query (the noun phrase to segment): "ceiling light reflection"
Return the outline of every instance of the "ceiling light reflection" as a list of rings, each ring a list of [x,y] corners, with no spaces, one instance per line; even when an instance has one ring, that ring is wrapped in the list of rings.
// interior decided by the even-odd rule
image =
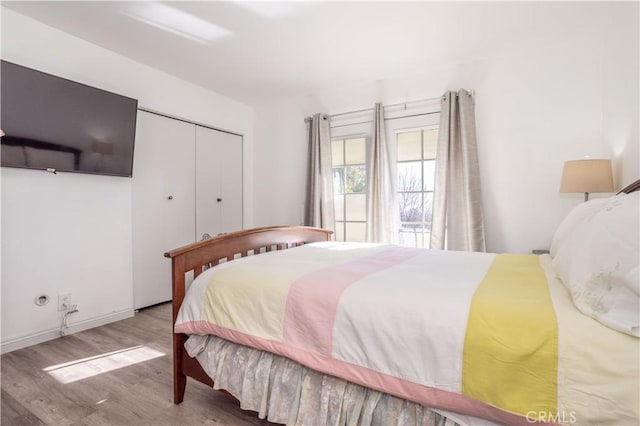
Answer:
[[[136,20],[190,40],[206,44],[215,40],[221,39],[233,35],[231,31],[171,6],[165,4],[154,2],[134,2],[127,5],[127,7],[120,12],[125,15]]]
[[[265,1],[255,2],[251,1],[235,0],[237,5],[250,12],[266,18],[275,18],[286,15],[288,13],[292,10],[294,6],[292,2],[279,2]]]

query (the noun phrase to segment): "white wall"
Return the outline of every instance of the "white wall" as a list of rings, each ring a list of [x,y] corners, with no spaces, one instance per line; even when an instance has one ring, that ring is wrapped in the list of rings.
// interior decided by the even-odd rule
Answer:
[[[610,23],[587,28],[573,27],[567,23],[565,36],[560,39],[548,39],[543,34],[516,48],[452,67],[316,92],[304,98],[256,108],[256,152],[255,163],[256,223],[262,225],[274,223],[297,223],[302,216],[303,190],[306,147],[303,117],[318,112],[332,114],[372,107],[377,100],[385,104],[437,97],[446,91],[466,88],[476,90],[476,116],[488,251],[529,253],[533,249],[548,248],[555,228],[570,209],[582,201],[582,194],[558,194],[563,162],[587,156],[613,158],[618,189],[639,177],[638,149],[638,3],[621,3],[606,7],[606,16],[594,16],[592,21]],[[280,162],[289,162],[290,167],[272,167]]]
[[[80,312],[73,315],[72,320],[76,330],[131,315],[133,311],[131,179],[125,178],[61,173],[54,175],[39,171],[2,168],[2,350],[6,351],[57,336],[62,316],[57,310],[57,294],[70,293]],[[6,60],[138,99],[139,106],[244,135],[245,181],[245,226],[252,226],[252,201],[253,110],[248,106],[168,75],[57,30],[2,7],[1,57]],[[53,300],[44,307],[37,307],[33,301],[39,294],[48,294]],[[144,161],[136,156],[133,161]]]
[[[254,170],[255,176],[255,206],[254,221],[257,226],[282,225],[302,225],[304,217],[304,198],[306,183],[307,157],[306,133],[304,119],[304,113],[296,102],[271,103],[268,107],[260,109],[260,113],[255,115],[255,125],[256,143],[254,148],[255,158]]]
[[[620,188],[640,178],[640,135],[639,130],[640,113],[639,103],[640,81],[639,58],[640,50],[638,46],[640,37],[639,20],[639,12],[640,6],[639,2],[633,2],[625,7],[621,7],[616,17],[608,22],[607,35],[605,42],[604,75],[604,97],[603,120],[604,129],[603,140],[608,146],[610,157],[614,159],[613,164],[616,187]]]

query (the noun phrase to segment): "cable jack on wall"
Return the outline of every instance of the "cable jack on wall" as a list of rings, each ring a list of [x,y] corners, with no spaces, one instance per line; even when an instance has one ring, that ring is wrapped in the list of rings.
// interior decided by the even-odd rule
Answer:
[[[73,304],[72,304],[68,306],[63,316],[62,322],[60,330],[61,336],[63,336],[67,335],[67,331],[66,331],[69,327],[69,319],[72,314],[79,312],[78,308],[77,310],[77,305]]]

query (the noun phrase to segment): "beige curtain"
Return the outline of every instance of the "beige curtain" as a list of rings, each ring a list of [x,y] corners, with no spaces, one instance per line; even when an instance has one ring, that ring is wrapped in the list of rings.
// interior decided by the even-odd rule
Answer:
[[[367,196],[366,209],[367,213],[366,234],[367,241],[379,243],[393,243],[397,241],[399,221],[398,212],[390,161],[389,150],[385,136],[383,106],[376,102],[374,109],[374,117],[371,143],[367,158]]]
[[[331,143],[329,119],[326,115],[316,114],[305,120],[307,124],[308,142],[309,151],[308,156],[308,169],[305,211],[305,225],[319,227],[335,231],[334,196],[333,192]]]
[[[431,238],[430,248],[469,251],[485,251],[485,237],[477,149],[475,121],[475,106],[473,96],[464,89],[458,92],[450,91],[443,96],[441,114],[437,155]]]

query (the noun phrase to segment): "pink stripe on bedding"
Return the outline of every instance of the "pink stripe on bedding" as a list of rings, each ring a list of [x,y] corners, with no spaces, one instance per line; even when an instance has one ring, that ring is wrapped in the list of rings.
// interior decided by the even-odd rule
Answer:
[[[296,348],[284,343],[265,339],[217,326],[206,321],[193,321],[180,324],[175,327],[175,333],[196,334],[212,334],[236,343],[274,353],[291,359],[319,372],[339,377],[357,384],[402,398],[417,402],[431,408],[447,410],[488,419],[500,423],[516,426],[527,426],[533,424],[531,419],[501,410],[477,400],[458,394],[410,382],[356,365],[347,363],[316,352],[312,352]],[[552,425],[554,423],[536,422],[537,425]]]
[[[292,346],[328,356],[332,356],[333,324],[340,297],[344,290],[352,284],[376,272],[392,267],[409,259],[419,254],[420,250],[403,247],[391,247],[383,251],[357,260],[318,270],[303,276],[293,283],[287,296],[284,320],[284,341]]]

